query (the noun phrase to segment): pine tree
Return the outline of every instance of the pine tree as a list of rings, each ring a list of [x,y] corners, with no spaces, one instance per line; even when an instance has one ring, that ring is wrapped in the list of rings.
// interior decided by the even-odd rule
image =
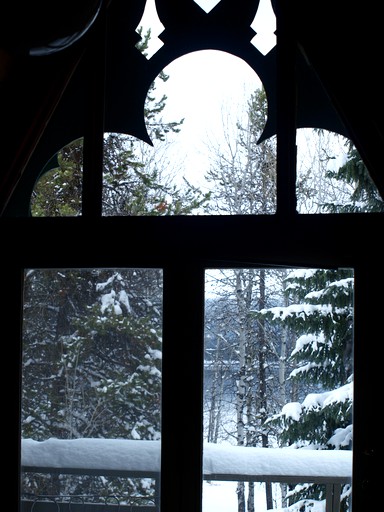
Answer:
[[[97,282],[96,289],[98,295],[97,300],[91,308],[86,318],[79,322],[77,338],[83,347],[92,346],[92,364],[98,368],[98,381],[93,383],[100,401],[106,405],[113,415],[108,414],[97,428],[98,435],[102,434],[106,437],[115,438],[125,437],[133,439],[160,439],[161,347],[161,303],[160,290],[156,290],[156,295],[143,296],[141,280],[139,289],[135,289],[137,285],[137,271],[128,270],[122,271],[101,271],[102,282]],[[155,301],[159,301],[156,307]]]
[[[261,310],[257,315],[288,326],[296,335],[296,345],[291,354],[291,359],[296,365],[289,378],[297,382],[300,392],[301,401],[286,404],[279,413],[269,421],[280,425],[281,429],[279,440],[281,444],[299,448],[330,449],[352,449],[353,369],[352,362],[353,324],[353,273],[349,270],[332,270],[311,269],[294,271],[286,279],[286,291],[295,302],[287,307],[278,307]],[[317,486],[309,486],[295,495],[297,499],[322,499],[321,492]],[[348,496],[348,489],[344,495]]]
[[[384,212],[384,202],[379,193],[376,186],[370,176],[367,168],[357,150],[349,140],[348,143],[348,157],[346,163],[336,171],[328,171],[327,176],[336,180],[353,186],[354,190],[351,195],[350,202],[344,205],[340,205],[332,203],[324,203],[323,208],[327,211],[335,213]]]
[[[22,437],[43,440],[52,437],[64,439],[87,437],[158,440],[160,436],[162,287],[161,272],[155,269],[84,270],[31,270],[26,274],[23,338]],[[141,493],[150,497],[155,491],[141,480],[91,478],[83,476],[63,479],[25,476],[24,488],[43,494],[124,494]]]
[[[83,149],[82,138],[70,143],[61,150],[48,164],[48,171],[42,174],[34,188],[31,200],[31,214],[36,217],[54,217],[77,216],[81,214],[82,179],[83,157]]]

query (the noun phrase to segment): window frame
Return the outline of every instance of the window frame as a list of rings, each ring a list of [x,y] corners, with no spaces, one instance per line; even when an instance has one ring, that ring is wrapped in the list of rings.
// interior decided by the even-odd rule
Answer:
[[[367,390],[373,389],[375,364],[378,372],[378,358],[372,358],[364,343],[368,333],[374,336],[380,326],[380,317],[371,315],[371,299],[377,296],[374,292],[384,280],[376,271],[381,265],[378,243],[370,239],[370,228],[382,226],[382,217],[376,214],[360,216],[349,215],[305,215],[289,219],[278,216],[245,217],[115,218],[99,219],[96,223],[86,219],[8,219],[3,225],[5,234],[12,240],[12,233],[19,233],[14,243],[10,245],[5,256],[6,280],[4,290],[12,290],[11,299],[4,303],[5,332],[10,332],[12,375],[11,393],[7,397],[12,415],[8,432],[20,456],[20,412],[15,400],[17,390],[20,399],[19,371],[21,338],[22,279],[24,268],[155,267],[164,269],[164,312],[161,501],[163,511],[199,511],[201,498],[202,466],[202,389],[204,306],[204,272],[206,268],[231,268],[249,266],[347,267],[355,270],[355,318],[354,355],[355,365],[353,507],[359,511],[358,503],[367,503],[365,488],[373,471],[370,460],[375,449],[373,439],[367,435],[369,420],[374,421],[373,397]],[[110,242],[114,234],[118,242],[122,233],[129,233],[130,242],[126,251],[111,251]],[[187,377],[190,384],[183,391],[183,400],[190,405],[181,409],[175,403],[174,389]],[[173,364],[175,357],[180,357],[180,331],[186,341],[183,353],[183,366]],[[244,241],[243,231],[256,233],[250,240]]]
[[[378,387],[379,357],[372,357],[370,345],[376,342],[382,328],[380,315],[372,315],[372,296],[381,309],[384,305],[377,291],[384,288],[384,278],[378,271],[382,264],[379,234],[383,232],[383,214],[298,215],[295,211],[294,191],[295,179],[295,102],[294,45],[278,17],[278,43],[277,76],[279,86],[277,92],[277,127],[278,149],[277,214],[269,216],[202,217],[101,218],[98,210],[99,206],[92,203],[81,218],[0,218],[4,246],[3,262],[5,270],[2,311],[4,340],[7,344],[7,366],[10,370],[3,404],[9,418],[5,426],[4,435],[13,454],[12,469],[4,476],[8,502],[20,504],[20,425],[21,331],[24,268],[156,267],[164,269],[164,338],[162,428],[161,512],[199,512],[201,505],[202,481],[202,385],[204,274],[205,268],[231,268],[249,266],[261,266],[353,268],[355,277],[355,314],[354,357],[355,379],[353,463],[353,512],[362,512],[377,505],[373,487],[375,440],[370,431],[376,420],[375,394]],[[96,117],[85,135],[90,150],[98,149],[93,159],[89,156],[88,176],[92,177],[100,163],[101,117]],[[175,408],[174,389],[186,375],[191,379],[183,397],[190,407]],[[185,368],[172,364],[174,356],[180,353],[180,331],[186,339]],[[93,187],[101,187],[90,178],[84,194],[91,199]],[[102,108],[99,92],[95,91],[94,103]],[[185,438],[189,439],[185,450],[180,448]],[[253,234],[248,240],[244,238],[243,232]]]

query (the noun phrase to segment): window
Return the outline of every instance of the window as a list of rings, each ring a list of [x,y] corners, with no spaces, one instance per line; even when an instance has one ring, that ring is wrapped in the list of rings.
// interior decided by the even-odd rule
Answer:
[[[89,502],[103,502],[111,496],[119,503],[155,506],[159,501],[161,438],[162,275],[160,269],[27,269],[24,279],[23,348],[21,417],[23,474],[21,492],[22,500],[34,508],[39,506],[38,501],[73,500],[79,499]],[[42,452],[39,467],[51,468],[51,473],[40,473],[36,467],[36,458],[39,448]],[[151,463],[146,462],[147,452]]]
[[[203,510],[212,510],[213,501],[224,510],[248,509],[277,510],[296,507],[321,508],[329,498],[330,491],[343,510],[351,509],[353,374],[353,272],[348,269],[329,269],[237,268],[233,269],[207,269],[206,276],[204,366],[204,387]],[[335,471],[334,464],[338,465],[338,477],[334,481]]]
[[[31,126],[28,108],[22,113],[31,135],[20,144],[15,173],[6,188],[11,191],[6,198],[1,224],[4,241],[3,333],[9,356],[9,393],[4,393],[4,407],[13,419],[5,427],[5,438],[18,452],[17,471],[10,471],[9,501],[20,505],[20,340],[24,282],[27,269],[163,269],[163,338],[161,422],[161,511],[198,512],[202,507],[202,441],[204,344],[204,286],[206,269],[261,268],[345,268],[353,270],[355,282],[354,355],[355,373],[353,465],[353,512],[363,511],[377,499],[372,483],[375,440],[371,430],[377,423],[375,380],[379,374],[379,359],[376,355],[378,335],[381,331],[381,292],[383,286],[381,249],[373,233],[382,233],[383,222],[382,213],[363,214],[297,215],[296,210],[296,129],[314,113],[307,105],[316,105],[317,96],[295,109],[296,85],[303,89],[307,83],[294,74],[296,51],[293,34],[289,31],[290,14],[283,10],[277,13],[277,47],[263,57],[250,42],[254,34],[249,29],[257,7],[250,2],[241,10],[225,2],[205,15],[192,0],[181,11],[178,3],[160,0],[156,3],[165,32],[160,36],[164,46],[150,60],[142,59],[135,47],[138,38],[135,31],[144,7],[118,0],[111,2],[83,39],[67,52],[36,57],[47,60],[27,61],[37,74],[36,96],[44,107]],[[276,214],[249,216],[122,217],[102,216],[102,145],[104,133],[128,133],[145,139],[142,110],[148,88],[161,69],[185,53],[211,48],[230,52],[253,64],[270,90],[271,123],[268,128],[277,138]],[[30,218],[28,214],[31,191],[46,159],[66,143],[84,136],[84,174],[81,217],[52,218]],[[45,85],[57,83],[61,77],[68,87],[54,89],[52,102],[40,98]],[[328,130],[334,126],[335,107],[329,101],[324,112]],[[356,136],[361,148],[367,139]],[[102,44],[106,27],[108,45]],[[50,63],[48,76],[44,64]],[[373,165],[372,176],[378,182]],[[19,99],[26,106],[22,94]]]

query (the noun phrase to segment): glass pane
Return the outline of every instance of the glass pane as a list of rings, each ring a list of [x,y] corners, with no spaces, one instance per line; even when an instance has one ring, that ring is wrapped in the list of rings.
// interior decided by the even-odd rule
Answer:
[[[272,510],[325,510],[325,502],[333,494],[340,497],[343,511],[350,510],[352,465],[353,347],[353,301],[354,279],[352,269],[267,269],[242,268],[227,270],[211,269],[206,271],[204,387],[204,453],[203,512],[215,512],[214,504],[226,512],[241,510],[247,512]]]
[[[152,145],[128,135],[118,134],[107,134],[105,138],[103,203],[103,216],[147,216],[221,214],[229,215],[250,214],[273,214],[276,210],[276,143],[274,137],[258,144],[267,120],[267,97],[259,79],[250,66],[237,57],[219,51],[208,50],[191,53],[175,60],[160,73],[149,90],[145,105],[145,121],[147,133]]]
[[[47,164],[35,186],[32,193],[30,205],[31,215],[35,217],[58,217],[79,216],[82,212],[82,194],[83,172],[83,139],[81,138],[70,143],[59,151]]]
[[[384,211],[384,202],[370,176],[368,170],[357,150],[349,139],[335,133],[318,129],[299,129],[297,133],[297,204],[299,213],[343,213],[380,212]]]
[[[69,503],[72,507],[77,503],[105,503],[113,496],[113,503],[119,505],[147,505],[159,510],[159,496],[161,420],[162,300],[162,271],[157,269],[29,269],[25,273],[23,331],[22,398],[22,475],[21,500],[38,511],[41,502]]]
[[[275,177],[276,173],[276,143],[274,137],[258,144],[266,124],[268,104],[266,95],[259,78],[251,67],[239,58],[220,51],[206,50],[188,54],[176,60],[164,69],[165,76],[170,78],[164,82],[160,74],[154,84],[159,98],[166,96],[162,117],[163,123],[181,122],[176,131],[169,130],[165,140],[161,140],[153,130],[158,126],[148,118],[147,129],[153,143],[152,156],[165,155],[172,164],[165,166],[175,186],[183,192],[184,196],[194,200],[188,203],[194,207],[185,214],[237,215],[242,214],[273,214],[276,209]],[[175,201],[169,196],[170,212]],[[189,204],[184,200],[184,207]]]

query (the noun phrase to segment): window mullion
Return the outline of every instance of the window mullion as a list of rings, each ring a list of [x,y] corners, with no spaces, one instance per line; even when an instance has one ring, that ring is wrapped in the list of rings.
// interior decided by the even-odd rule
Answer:
[[[103,164],[104,119],[105,103],[105,80],[106,64],[105,60],[106,52],[106,26],[105,15],[103,11],[99,16],[90,39],[89,46],[85,56],[88,74],[87,91],[87,112],[84,137],[84,153],[82,203],[82,215],[86,217],[99,217],[102,213]]]
[[[277,41],[277,109],[276,113],[277,119],[277,162],[276,166],[277,178],[276,188],[277,192],[277,213],[290,217],[296,213],[296,110],[297,106],[296,89],[296,46],[294,24],[294,9],[292,4],[286,5],[280,2],[276,5]]]
[[[376,497],[375,489],[379,456],[375,436],[371,434],[371,430],[377,422],[377,399],[376,390],[381,387],[382,359],[376,356],[378,347],[383,345],[378,341],[382,338],[382,318],[381,313],[375,315],[375,311],[381,312],[383,303],[381,290],[384,286],[384,278],[383,273],[377,270],[381,267],[381,256],[377,253],[377,259],[374,254],[370,253],[370,262],[364,261],[356,267],[355,276],[354,368],[354,406],[353,463],[352,505],[353,511],[368,510],[374,509]]]
[[[202,399],[204,308],[204,270],[196,265],[178,264],[164,269],[164,281],[163,372],[162,387],[163,391],[162,406],[162,458],[161,481],[161,510],[168,512],[197,512],[201,506],[202,472]]]
[[[16,476],[20,471],[20,465],[21,437],[20,433],[21,417],[21,411],[20,407],[21,397],[21,347],[22,331],[23,285],[24,269],[16,264],[17,259],[14,254],[9,259],[5,258],[4,264],[6,269],[3,283],[4,289],[8,291],[6,299],[2,303],[2,325],[3,331],[6,335],[7,345],[7,367],[9,368],[8,383],[11,392],[5,394],[3,398],[3,404],[8,415],[8,420],[5,424],[3,432],[7,441],[8,448],[16,454],[12,459],[10,470],[6,472],[5,479],[9,502],[19,503],[21,482]]]

